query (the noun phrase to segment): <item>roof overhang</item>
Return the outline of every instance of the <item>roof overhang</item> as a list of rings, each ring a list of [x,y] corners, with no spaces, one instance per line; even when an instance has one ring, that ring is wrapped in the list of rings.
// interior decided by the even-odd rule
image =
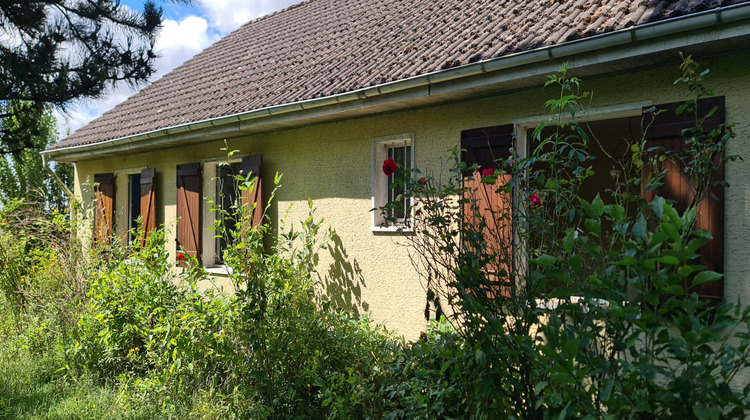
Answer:
[[[720,8],[560,44],[496,58],[331,96],[273,106],[227,116],[184,124],[102,142],[43,151],[44,157],[63,162],[71,162],[143,152],[170,147],[183,146],[219,139],[240,137],[377,114],[434,105],[523,89],[544,83],[547,75],[555,72],[564,61],[577,77],[588,78],[675,63],[678,51],[704,57],[750,49],[750,3]]]

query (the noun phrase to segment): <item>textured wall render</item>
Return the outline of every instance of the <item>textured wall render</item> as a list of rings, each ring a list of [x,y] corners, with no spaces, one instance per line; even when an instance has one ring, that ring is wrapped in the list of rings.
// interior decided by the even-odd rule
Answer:
[[[324,217],[326,225],[334,228],[341,240],[333,245],[334,252],[323,251],[319,270],[322,276],[331,274],[346,279],[342,293],[333,293],[342,306],[351,306],[365,312],[371,311],[375,322],[385,322],[408,338],[415,338],[427,326],[424,317],[425,293],[412,267],[398,234],[373,233],[370,229],[372,138],[410,132],[414,133],[415,165],[436,177],[447,172],[444,164],[450,148],[458,144],[461,130],[510,123],[515,119],[544,114],[543,102],[557,94],[556,90],[539,88],[457,103],[331,123],[228,141],[230,148],[249,154],[263,154],[265,183],[264,188],[270,190],[274,172],[283,173],[282,186],[270,215],[277,223],[291,205],[290,222],[295,224],[307,215],[307,198],[313,199],[319,217]],[[175,165],[222,156],[220,140],[199,145],[79,163],[76,168],[76,193],[81,194],[81,182],[93,178],[93,174],[128,168],[155,167],[157,173],[159,209],[156,219],[171,228],[170,244],[174,244],[175,192]],[[738,161],[729,164],[726,173],[731,186],[727,193],[726,208],[726,268],[725,295],[732,300],[739,295],[745,302],[750,301],[750,217],[750,164]],[[686,88],[672,85],[677,76],[678,57],[673,66],[583,81],[583,88],[594,92],[590,107],[595,108],[645,101],[656,104],[688,99]],[[750,111],[750,76],[745,69],[750,68],[750,55],[738,55],[700,62],[712,71],[707,80],[717,95],[726,95],[727,122],[735,123],[737,136],[729,152],[750,159],[750,122],[746,117]],[[124,209],[127,178],[118,177],[117,209]],[[90,194],[84,194],[84,200],[90,201]]]

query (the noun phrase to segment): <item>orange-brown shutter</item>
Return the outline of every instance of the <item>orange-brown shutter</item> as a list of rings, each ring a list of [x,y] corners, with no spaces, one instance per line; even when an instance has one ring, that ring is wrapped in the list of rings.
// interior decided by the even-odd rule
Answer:
[[[183,252],[190,256],[197,258],[200,264],[201,224],[200,226],[201,212],[201,168],[199,163],[187,164],[177,165],[177,238],[177,249],[178,255]],[[184,266],[184,263],[178,260],[178,266]]]
[[[700,252],[698,264],[707,266],[709,270],[724,273],[724,189],[721,185],[712,188],[697,208],[696,229],[707,229],[713,237]],[[693,127],[695,123],[693,114],[687,112],[677,115],[675,111],[683,102],[658,105],[654,109],[666,111],[654,116],[653,122],[646,133],[647,147],[661,147],[679,154],[686,146],[685,141],[681,134],[682,130]],[[675,208],[681,213],[695,200],[691,179],[684,173],[681,163],[667,160],[665,164],[666,173],[663,185],[659,190],[646,192],[645,196],[648,201],[652,200],[655,194],[674,201]],[[724,97],[705,98],[698,102],[698,116],[706,116],[712,108],[717,107],[716,112],[704,121],[703,128],[706,132],[717,128],[724,123],[725,110]],[[705,298],[718,299],[723,298],[723,279],[704,283],[690,290]],[[722,166],[716,175],[716,181],[723,180],[724,170]],[[646,169],[644,176],[648,176],[650,169]],[[643,113],[650,112],[645,107]]]
[[[155,179],[155,168],[146,168],[141,171],[140,180],[140,213],[142,220],[142,228],[144,231],[144,239],[146,238],[150,231],[156,227]]]
[[[246,215],[245,224],[251,224],[243,227],[249,227],[258,226],[262,223],[264,206],[262,191],[262,178],[261,173],[262,159],[262,155],[253,155],[242,159],[241,165],[242,175],[246,176],[250,175],[251,179],[255,180],[252,190],[245,190],[241,192],[241,205],[251,213]]]
[[[495,185],[482,183],[481,169],[503,169],[495,162],[510,158],[514,127],[510,124],[462,131],[461,136],[462,160],[469,166],[477,163],[481,170],[464,174],[464,187],[467,192],[467,196],[476,199],[476,208],[470,203],[464,204],[464,223],[477,223],[483,219],[486,224],[483,235],[486,242],[484,251],[485,255],[495,255],[494,262],[489,262],[485,268],[488,278],[494,285],[487,292],[488,296],[496,296],[499,290],[502,295],[508,295],[507,287],[512,269],[513,243],[512,214],[512,194],[496,192],[499,187],[513,181],[508,174],[497,176]]]
[[[105,245],[111,243],[113,231],[114,200],[115,194],[115,179],[112,173],[94,174],[95,189],[94,222],[94,242],[98,245]]]

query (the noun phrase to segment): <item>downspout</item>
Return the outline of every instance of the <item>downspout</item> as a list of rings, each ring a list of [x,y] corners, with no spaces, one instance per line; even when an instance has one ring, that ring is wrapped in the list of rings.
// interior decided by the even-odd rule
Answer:
[[[75,222],[77,221],[77,198],[75,195],[65,184],[54,171],[50,168],[49,163],[45,154],[41,154],[43,166],[46,171],[53,179],[62,190],[69,199],[70,207],[70,215],[72,226],[75,226]],[[71,235],[75,235],[75,230],[73,227],[71,230]]]

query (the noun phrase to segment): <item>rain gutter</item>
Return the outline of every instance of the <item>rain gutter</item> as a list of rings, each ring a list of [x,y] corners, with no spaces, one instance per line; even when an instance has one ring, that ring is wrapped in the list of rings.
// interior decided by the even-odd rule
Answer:
[[[294,115],[308,110],[331,107],[330,113],[338,112],[335,106],[375,97],[402,92],[416,88],[427,88],[428,96],[432,86],[442,83],[509,69],[611,48],[624,46],[638,42],[707,28],[737,21],[750,19],[750,4],[739,4],[642,25],[578,40],[518,53],[395,81],[330,96],[262,108],[250,111],[179,125],[96,143],[43,151],[42,154],[52,159],[70,157],[74,155],[91,154],[111,148],[136,148],[138,143],[170,143],[172,136],[213,128],[220,130],[230,124],[264,119],[285,114]]]

